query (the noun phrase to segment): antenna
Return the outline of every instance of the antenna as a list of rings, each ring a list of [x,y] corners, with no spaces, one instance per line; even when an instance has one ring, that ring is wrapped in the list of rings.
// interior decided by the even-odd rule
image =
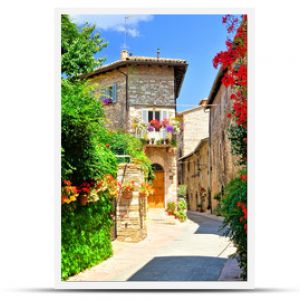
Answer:
[[[129,17],[127,16],[125,16],[124,19],[124,50],[127,50],[128,49],[127,44],[127,21]]]

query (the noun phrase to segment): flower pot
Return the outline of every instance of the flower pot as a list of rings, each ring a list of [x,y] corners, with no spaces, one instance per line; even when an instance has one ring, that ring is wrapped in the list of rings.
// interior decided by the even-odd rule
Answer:
[[[122,196],[122,198],[129,200],[132,198],[132,191],[123,191]]]
[[[83,206],[87,205],[88,201],[88,195],[86,194],[81,194],[81,196],[80,194],[78,198],[79,200],[81,205]]]

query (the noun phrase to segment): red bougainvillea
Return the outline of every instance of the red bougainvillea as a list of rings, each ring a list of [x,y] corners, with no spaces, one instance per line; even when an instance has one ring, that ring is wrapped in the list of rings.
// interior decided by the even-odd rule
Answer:
[[[225,72],[221,83],[226,87],[231,87],[232,112],[228,116],[229,118],[233,118],[238,126],[247,127],[247,54],[247,15],[242,16],[241,22],[237,17],[229,15],[223,16],[223,23],[226,24],[228,33],[233,33],[236,29],[236,33],[233,40],[228,39],[226,42],[226,51],[219,52],[213,59],[213,65],[216,69],[220,65]]]
[[[230,141],[232,154],[237,156],[237,161],[242,167],[240,174],[225,186],[225,195],[220,201],[221,213],[224,217],[224,223],[230,227],[229,235],[237,249],[237,253],[239,256],[240,266],[242,270],[241,276],[245,281],[247,278],[247,204],[247,172],[246,168],[247,162],[247,77],[248,73],[247,58],[247,49],[248,45],[247,36],[247,16],[245,15],[240,17],[228,15],[223,17],[222,22],[226,25],[228,34],[232,35],[233,39],[227,39],[226,44],[226,50],[218,53],[213,60],[213,65],[215,68],[220,67],[223,75],[221,80],[223,85],[228,90],[230,97],[228,108],[226,116],[230,120],[227,133]]]

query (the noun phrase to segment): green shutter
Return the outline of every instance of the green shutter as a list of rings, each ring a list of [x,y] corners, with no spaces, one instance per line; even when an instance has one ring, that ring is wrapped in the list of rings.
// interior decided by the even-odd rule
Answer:
[[[112,102],[116,102],[117,100],[117,83],[114,83],[112,86]]]

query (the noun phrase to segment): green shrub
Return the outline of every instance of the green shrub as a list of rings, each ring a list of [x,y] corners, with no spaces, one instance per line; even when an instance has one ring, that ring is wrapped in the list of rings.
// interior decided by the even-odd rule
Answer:
[[[174,214],[177,219],[181,222],[182,222],[186,221],[187,217],[186,213],[183,211],[176,211]]]
[[[67,179],[76,185],[81,183],[86,180],[100,178],[107,173],[116,176],[117,162],[114,153],[106,145],[105,140],[108,134],[107,130],[104,126],[104,115],[102,105],[90,94],[91,89],[86,83],[82,82],[71,83],[66,80],[62,80],[62,107],[61,111],[62,121],[62,131],[61,135],[62,153],[62,179]]]
[[[154,177],[154,173],[152,169],[152,164],[149,158],[145,155],[143,144],[141,140],[136,138],[130,134],[122,132],[116,132],[110,131],[106,137],[105,135],[105,142],[109,144],[111,151],[117,155],[130,155],[131,159],[140,164],[144,171],[145,176],[148,180],[152,180]]]
[[[61,229],[61,276],[63,280],[67,279],[69,276],[73,275],[102,261],[112,255],[112,247],[110,235],[110,230],[112,223],[110,216],[112,205],[111,201],[107,195],[102,194],[99,201],[94,203],[90,203],[86,206],[81,206],[77,201],[70,204],[66,204],[62,205],[61,220],[62,224]]]
[[[181,197],[185,199],[186,198],[187,190],[187,186],[185,185],[179,185],[178,188],[178,197]]]
[[[171,214],[174,214],[176,210],[176,202],[174,201],[169,201],[167,204],[167,212]]]
[[[233,242],[237,249],[237,253],[239,257],[240,261],[240,266],[242,270],[242,278],[246,280],[247,278],[247,182],[245,178],[244,178],[246,170],[244,170],[241,175],[233,180],[227,185],[225,187],[224,191],[224,195],[220,202],[220,212],[223,217],[224,215],[224,227],[227,226],[227,234]]]
[[[183,211],[187,209],[187,205],[185,200],[181,199],[179,199],[177,205],[177,210],[179,211]]]
[[[174,214],[177,219],[182,222],[186,221],[187,217],[186,213],[187,205],[185,200],[181,198],[177,201],[177,206],[176,210]]]

